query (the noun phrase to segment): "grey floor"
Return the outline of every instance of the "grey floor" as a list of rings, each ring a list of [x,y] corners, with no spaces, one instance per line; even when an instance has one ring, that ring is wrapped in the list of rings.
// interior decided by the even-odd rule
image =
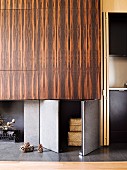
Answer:
[[[127,159],[127,143],[123,144],[111,144],[110,147],[102,147],[98,149],[84,157],[79,156],[79,152],[80,148],[76,147],[71,147],[67,149],[64,153],[59,153],[59,154],[46,149],[45,148],[43,153],[38,153],[36,150],[37,148],[35,147],[35,151],[30,153],[22,153],[19,149],[22,144],[23,143],[4,142],[0,142],[0,161],[74,161],[79,162],[102,161],[126,161]]]

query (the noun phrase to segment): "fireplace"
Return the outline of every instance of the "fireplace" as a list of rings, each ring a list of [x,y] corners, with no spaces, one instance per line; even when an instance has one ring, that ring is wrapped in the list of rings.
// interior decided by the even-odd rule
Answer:
[[[5,123],[2,124],[7,124],[7,122],[11,122],[14,118],[15,119],[14,128],[12,128],[6,129],[5,127],[4,132],[1,127],[0,131],[1,129],[0,134],[0,141],[10,141],[14,140],[13,134],[14,136],[15,134],[15,141],[18,142],[23,142],[24,140],[24,102],[22,101],[1,101],[0,104],[0,114],[1,118]]]
[[[70,118],[82,118],[82,122],[86,122],[82,126],[82,148],[78,146],[78,150],[82,149],[82,150],[86,151],[82,154],[84,155],[98,148],[99,146],[99,100],[89,100],[85,101],[75,100],[26,100],[22,101],[0,101],[0,113],[9,123],[12,119],[16,119],[15,126],[16,130],[20,131],[20,140],[17,142],[28,142],[36,147],[40,143],[46,148],[53,151],[58,153],[60,152],[64,152],[69,150],[68,144],[68,140],[69,122]]]

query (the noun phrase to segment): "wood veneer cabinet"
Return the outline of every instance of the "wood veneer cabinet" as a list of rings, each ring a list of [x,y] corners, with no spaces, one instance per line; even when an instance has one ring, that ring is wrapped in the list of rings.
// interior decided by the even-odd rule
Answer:
[[[42,18],[43,20],[43,10],[0,10],[0,62],[0,70],[38,70],[38,61],[39,55],[42,55],[41,50],[42,47],[40,46],[43,41],[43,37],[41,35],[43,31],[43,29],[41,30],[40,28],[41,24],[39,23],[43,23]]]
[[[8,75],[11,84],[15,84],[15,80],[19,79],[20,84],[16,84],[20,90],[13,92],[16,89],[12,87],[10,94],[10,99],[88,99],[100,99],[100,22],[100,0],[5,0],[0,0],[0,71],[21,71],[21,73],[16,72],[13,74]],[[1,87],[0,90],[3,89],[4,84],[1,83]],[[22,89],[23,93],[18,93]],[[33,80],[35,81],[35,85],[33,84]],[[16,78],[16,73],[18,74]]]
[[[53,5],[50,5],[50,9],[46,9],[45,17],[45,55],[41,59],[40,65],[39,84],[39,98],[42,99],[46,98],[53,99],[100,99],[100,85],[101,81],[100,76],[100,30],[100,1],[90,0],[79,0],[57,1],[53,0]]]

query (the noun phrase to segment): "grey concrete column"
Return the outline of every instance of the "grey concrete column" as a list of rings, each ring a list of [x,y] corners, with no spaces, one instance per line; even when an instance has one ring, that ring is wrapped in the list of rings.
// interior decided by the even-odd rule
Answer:
[[[24,142],[29,142],[35,146],[37,146],[39,143],[39,101],[37,100],[26,100],[28,101],[24,101]]]
[[[46,148],[56,152],[59,152],[59,100],[43,100],[45,101],[40,101],[40,143]]]

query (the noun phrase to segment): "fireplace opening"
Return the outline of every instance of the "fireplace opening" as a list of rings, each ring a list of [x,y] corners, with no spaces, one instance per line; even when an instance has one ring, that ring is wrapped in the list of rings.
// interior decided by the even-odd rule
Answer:
[[[78,145],[76,144],[81,145],[78,143],[81,143],[81,139],[77,138],[77,136],[81,136],[81,131],[73,130],[70,129],[70,120],[73,119],[73,120],[75,119],[76,121],[80,119],[78,118],[81,118],[81,101],[65,100],[60,100],[59,107],[59,144],[60,152],[64,152],[69,151],[73,149],[74,150],[80,150],[81,148],[81,146],[76,146],[74,145]],[[72,144],[70,146],[69,141],[71,140]],[[76,143],[77,141],[77,144]]]
[[[0,118],[1,122],[0,127],[0,142],[5,141],[11,141],[20,142],[24,142],[24,102],[22,101],[0,101]]]

